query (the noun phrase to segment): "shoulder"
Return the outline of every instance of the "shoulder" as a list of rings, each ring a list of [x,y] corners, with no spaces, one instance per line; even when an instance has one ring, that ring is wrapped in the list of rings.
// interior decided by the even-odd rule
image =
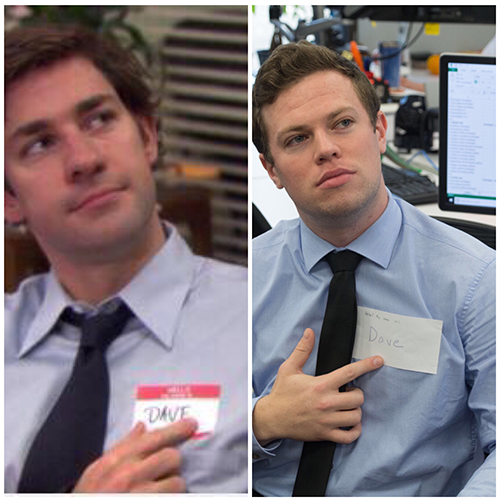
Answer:
[[[26,278],[14,293],[5,294],[4,301],[4,320],[5,344],[6,350],[11,343],[11,339],[16,342],[21,342],[24,336],[28,331],[43,303],[46,295],[47,273]]]
[[[204,256],[194,254],[192,250],[174,226],[168,224],[169,237],[162,250],[155,258],[153,265],[149,265],[144,273],[146,277],[141,282],[149,287],[152,281],[158,287],[168,287],[169,281],[171,291],[173,281],[183,290],[188,290],[188,294],[207,295],[227,290],[235,290],[246,289],[248,280],[248,273],[245,267],[225,262]]]
[[[300,219],[281,221],[272,229],[253,240],[252,263],[252,292],[254,300],[254,307],[261,299],[274,294],[281,295],[294,277],[298,279],[304,274],[304,260],[302,252]]]
[[[22,311],[36,313],[43,301],[45,296],[46,286],[47,274],[40,274],[28,278],[21,282],[21,283],[15,292],[5,294],[4,302],[6,315],[10,315],[18,313]]]
[[[455,258],[462,262],[474,262],[488,266],[496,261],[496,252],[485,244],[468,234],[456,228],[430,217],[411,205],[401,200],[397,200],[403,215],[402,225],[404,234],[403,236],[413,241],[422,249],[432,253],[432,257],[440,255],[449,260],[452,265],[459,263],[451,261]]]
[[[199,271],[198,275],[200,279],[208,279],[213,282],[220,283],[224,283],[247,284],[248,274],[247,268],[236,264],[229,263],[206,257],[196,256],[195,258],[197,262]]]
[[[300,219],[298,219],[280,221],[275,227],[263,234],[252,240],[252,248],[254,261],[259,258],[262,253],[277,253],[287,247],[291,248],[300,245]]]
[[[189,325],[193,325],[197,332],[201,327],[207,335],[216,334],[219,340],[227,339],[226,349],[235,349],[238,345],[243,351],[247,346],[248,316],[248,273],[246,268],[204,257],[195,257],[197,265],[182,307],[183,315]],[[198,331],[197,335],[201,335]]]
[[[225,297],[232,296],[234,300],[244,300],[246,305],[247,288],[248,282],[248,272],[247,268],[234,264],[227,263],[210,258],[198,256],[195,256],[196,269],[195,276],[193,283],[193,289],[213,297]]]

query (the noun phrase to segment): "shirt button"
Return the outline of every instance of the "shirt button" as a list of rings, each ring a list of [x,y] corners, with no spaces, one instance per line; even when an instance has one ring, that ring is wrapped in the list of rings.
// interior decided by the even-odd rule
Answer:
[[[252,457],[255,461],[256,460],[260,458],[260,455],[255,453],[252,455]]]

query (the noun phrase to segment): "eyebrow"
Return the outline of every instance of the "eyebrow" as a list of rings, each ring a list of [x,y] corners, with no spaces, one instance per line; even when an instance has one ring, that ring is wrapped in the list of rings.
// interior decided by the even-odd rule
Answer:
[[[81,115],[89,112],[99,107],[109,101],[116,101],[115,95],[110,94],[99,94],[84,100],[76,105],[75,109],[77,114]]]
[[[83,115],[99,107],[109,101],[116,101],[115,95],[110,94],[97,94],[81,101],[74,108],[75,115]],[[13,139],[32,136],[44,131],[50,127],[50,120],[42,119],[36,120],[21,125],[11,134],[11,138]]]
[[[285,136],[293,132],[301,132],[307,130],[310,126],[303,124],[298,124],[296,125],[292,125],[286,128],[279,132],[278,132],[277,136],[278,142]],[[335,119],[339,115],[348,111],[356,111],[354,107],[350,106],[346,106],[330,113],[326,117],[326,121],[331,121]]]

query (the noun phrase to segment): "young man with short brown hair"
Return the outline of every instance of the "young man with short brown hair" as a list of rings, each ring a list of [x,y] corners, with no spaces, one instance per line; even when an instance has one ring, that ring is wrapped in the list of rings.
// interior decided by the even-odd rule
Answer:
[[[381,169],[381,154],[385,151],[387,123],[364,74],[328,49],[301,42],[279,47],[261,67],[253,89],[254,138],[263,166],[278,189],[285,188],[297,207],[300,219],[283,221],[253,241],[253,488],[262,496],[288,496],[317,481],[300,473],[306,448],[303,442],[336,442],[333,461],[325,464],[324,496],[495,496],[495,252],[470,236],[434,220],[402,200],[396,200],[385,187]],[[355,331],[355,345],[361,341],[364,355],[353,356],[360,360],[314,377],[320,333],[332,279],[329,257],[344,253],[356,254],[360,260],[354,272],[358,317],[364,320]],[[322,465],[320,453],[306,470]],[[333,324],[332,335],[349,335]],[[334,357],[336,348],[321,357]]]
[[[180,492],[217,493],[246,491],[247,395],[247,287],[246,270],[193,255],[175,228],[158,217],[152,166],[157,156],[158,144],[153,101],[142,69],[131,54],[103,38],[79,28],[50,26],[39,28],[22,28],[6,35],[5,60],[5,217],[11,223],[24,223],[33,234],[51,263],[51,272],[25,280],[16,293],[5,298],[5,488],[7,492]],[[124,330],[106,349],[107,375],[81,393],[71,384],[93,346],[79,341],[86,329],[70,318],[77,316],[84,323],[105,321],[122,309],[129,311]],[[199,430],[192,418],[176,421],[187,414],[184,405],[181,413],[155,400],[174,423],[150,430],[145,427],[141,394],[183,389],[183,395],[208,391],[213,404],[211,428]],[[104,423],[103,438],[83,459],[80,453],[86,442],[67,452],[93,419]],[[45,433],[56,413],[68,393],[81,408],[56,427],[56,435]],[[82,418],[86,404],[103,385],[110,389],[104,410]],[[57,449],[51,449],[63,425],[69,430]],[[73,469],[62,475],[57,464]]]

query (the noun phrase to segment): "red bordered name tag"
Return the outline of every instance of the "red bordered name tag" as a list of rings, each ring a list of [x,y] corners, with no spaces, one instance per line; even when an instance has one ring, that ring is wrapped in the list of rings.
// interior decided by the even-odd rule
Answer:
[[[198,429],[195,438],[204,438],[213,433],[218,417],[221,390],[219,384],[184,384],[182,385],[146,385],[138,386],[136,392],[136,401],[134,417],[134,424],[140,421],[144,423],[148,430],[161,428],[185,418],[194,418],[198,423]]]

